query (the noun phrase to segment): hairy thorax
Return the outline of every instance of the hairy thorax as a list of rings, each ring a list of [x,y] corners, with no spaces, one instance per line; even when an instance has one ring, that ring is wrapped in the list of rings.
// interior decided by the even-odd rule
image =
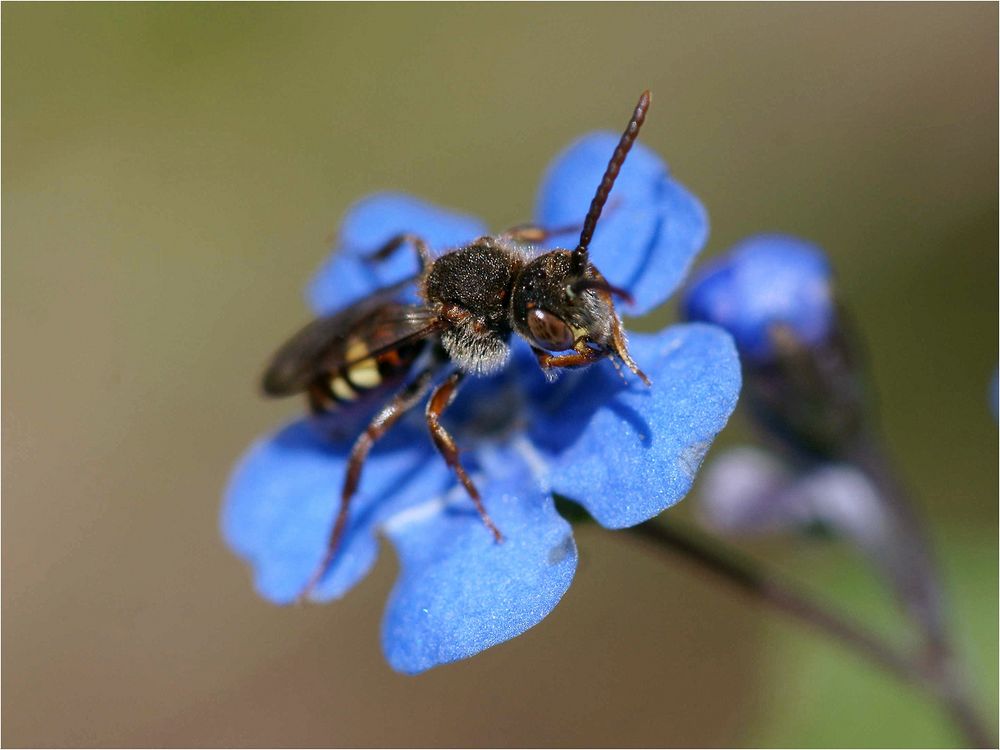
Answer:
[[[493,374],[503,368],[509,359],[511,327],[509,317],[509,299],[514,282],[527,260],[523,252],[511,245],[493,238],[482,238],[471,245],[443,255],[434,261],[424,280],[423,295],[427,301],[450,326],[441,334],[442,344],[453,362],[463,371],[479,375]]]

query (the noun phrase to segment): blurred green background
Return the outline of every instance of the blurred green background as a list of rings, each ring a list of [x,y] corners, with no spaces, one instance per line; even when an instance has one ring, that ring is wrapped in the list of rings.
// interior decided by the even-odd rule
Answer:
[[[622,536],[584,528],[578,579],[556,611],[528,634],[465,662],[410,679],[390,672],[378,649],[378,624],[396,564],[386,549],[374,573],[343,601],[327,607],[275,609],[254,597],[247,572],[217,538],[217,512],[229,468],[253,438],[301,409],[300,403],[260,401],[254,383],[268,354],[307,314],[300,294],[349,203],[377,189],[398,188],[484,217],[497,229],[530,218],[538,177],[552,155],[585,130],[620,129],[640,90],[649,86],[656,97],[642,140],[668,158],[677,176],[703,200],[713,220],[708,255],[753,232],[784,229],[826,246],[838,270],[841,295],[866,332],[887,435],[930,521],[954,605],[954,624],[982,705],[995,728],[997,697],[997,424],[987,394],[998,360],[997,5],[730,5],[118,5],[4,4],[2,9],[3,201],[3,745],[35,745],[949,746],[958,740],[934,703],[799,627],[749,605],[681,564],[666,565]],[[900,623],[854,555],[836,544],[758,543],[750,550],[890,633],[901,635]],[[722,440],[740,440],[739,418]],[[674,317],[667,309],[645,326]]]

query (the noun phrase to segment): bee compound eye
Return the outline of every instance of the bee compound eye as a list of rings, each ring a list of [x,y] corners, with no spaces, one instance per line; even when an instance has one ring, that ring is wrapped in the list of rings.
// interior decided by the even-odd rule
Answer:
[[[533,339],[540,346],[551,351],[558,351],[572,348],[574,341],[574,336],[568,325],[557,316],[545,310],[538,308],[534,308],[528,314],[527,323]]]

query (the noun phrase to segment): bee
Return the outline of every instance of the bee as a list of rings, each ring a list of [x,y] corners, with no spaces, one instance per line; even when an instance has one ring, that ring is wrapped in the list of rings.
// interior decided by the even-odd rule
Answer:
[[[630,301],[629,293],[609,283],[589,259],[589,246],[609,193],[646,117],[652,96],[643,92],[610,160],[581,226],[577,247],[538,253],[531,246],[563,232],[525,224],[496,236],[485,236],[434,257],[426,242],[414,234],[398,234],[367,258],[376,263],[407,246],[418,255],[419,273],[410,279],[378,291],[343,310],[308,323],[276,352],[262,379],[264,394],[277,397],[305,393],[313,415],[336,417],[346,409],[381,405],[352,445],[341,491],[341,504],[322,560],[301,594],[305,597],[318,583],[337,553],[348,521],[350,502],[358,487],[366,458],[375,443],[408,412],[424,402],[426,422],[434,445],[464,487],[485,524],[498,543],[504,537],[487,512],[477,488],[462,466],[455,441],[440,422],[465,377],[494,375],[509,364],[513,333],[528,341],[542,370],[553,377],[560,368],[582,368],[605,358],[626,367],[648,386],[650,381],[630,357],[621,321],[614,307],[614,297]],[[407,302],[403,294],[415,285],[420,303]]]

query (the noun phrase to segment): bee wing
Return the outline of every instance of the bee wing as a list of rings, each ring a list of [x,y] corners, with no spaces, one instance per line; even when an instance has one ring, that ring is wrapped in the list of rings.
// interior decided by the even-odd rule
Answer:
[[[441,328],[436,315],[429,307],[376,298],[369,298],[334,314],[316,319],[305,326],[287,341],[273,357],[262,379],[263,390],[267,395],[278,396],[289,395],[304,390],[317,378],[337,371],[355,363],[348,359],[348,343],[358,341],[364,344],[364,358],[375,357],[402,344],[427,338]]]

